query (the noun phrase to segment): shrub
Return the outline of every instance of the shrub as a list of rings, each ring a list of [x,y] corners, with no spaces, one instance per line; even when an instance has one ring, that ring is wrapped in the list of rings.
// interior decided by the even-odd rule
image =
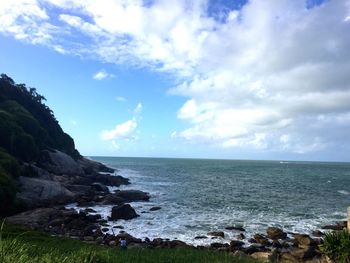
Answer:
[[[344,263],[350,263],[350,233],[346,230],[342,230],[344,231],[339,231],[331,232],[326,234],[323,240],[323,244],[320,247],[321,251],[327,256],[335,262]]]

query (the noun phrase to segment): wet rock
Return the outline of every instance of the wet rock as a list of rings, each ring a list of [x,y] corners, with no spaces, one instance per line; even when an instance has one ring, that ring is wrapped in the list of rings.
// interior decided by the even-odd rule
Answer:
[[[108,232],[109,230],[109,228],[105,228],[105,227],[101,229],[103,233],[104,232]]]
[[[224,228],[227,230],[235,230],[244,232],[246,230],[241,226],[229,226]]]
[[[242,249],[243,252],[249,255],[252,254],[256,252],[262,252],[266,251],[266,248],[264,246],[256,244],[253,244],[253,245],[246,247]]]
[[[158,206],[150,208],[150,211],[156,211],[161,209],[161,207]]]
[[[124,229],[124,227],[119,225],[115,225],[117,226],[113,226],[113,228],[120,229]]]
[[[241,233],[237,235],[236,238],[236,239],[240,240],[244,240],[245,239],[245,235]]]
[[[130,205],[131,204],[122,204],[124,205],[114,206],[112,209],[111,215],[110,219],[113,220],[123,219],[127,220],[132,219],[139,216],[135,211]]]
[[[95,242],[98,244],[102,244],[104,241],[102,236],[100,236],[96,238]]]
[[[275,227],[268,227],[266,231],[267,233],[267,237],[271,239],[284,239],[288,236],[287,235],[282,229]]]
[[[121,198],[121,197],[116,195],[112,193],[110,193],[106,195],[102,201],[103,204],[110,205],[110,204],[115,205],[119,205],[125,202],[125,199]]]
[[[189,245],[184,242],[179,240],[174,240],[170,241],[170,246],[173,247],[181,247],[185,248],[183,247],[189,247],[187,246]]]
[[[244,242],[236,240],[232,240],[230,243],[230,247],[231,251],[236,250],[239,248],[241,248],[244,244]]]
[[[336,231],[343,230],[344,226],[342,225],[337,224],[335,225],[326,225],[322,227],[322,229],[329,230],[334,230]]]
[[[193,239],[206,239],[209,237],[205,236],[197,236]]]
[[[213,232],[208,232],[207,235],[216,237],[220,237],[224,238],[225,235],[224,232],[220,231],[211,231]]]
[[[268,239],[264,236],[260,234],[255,234],[253,237],[256,242],[257,243],[258,243],[264,246],[268,246],[271,245],[271,244]]]
[[[150,198],[149,194],[145,192],[137,190],[119,190],[114,193],[114,195],[123,199],[127,202],[138,201],[148,201]]]

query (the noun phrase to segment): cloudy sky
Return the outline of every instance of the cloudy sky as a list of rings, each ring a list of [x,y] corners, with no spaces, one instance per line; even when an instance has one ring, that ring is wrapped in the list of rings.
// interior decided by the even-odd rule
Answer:
[[[0,5],[0,70],[18,82],[34,87],[47,98],[47,105],[51,107],[63,128],[75,139],[77,147],[84,155],[256,159],[350,161],[350,1],[342,0],[250,0],[213,1],[133,0],[1,0]]]

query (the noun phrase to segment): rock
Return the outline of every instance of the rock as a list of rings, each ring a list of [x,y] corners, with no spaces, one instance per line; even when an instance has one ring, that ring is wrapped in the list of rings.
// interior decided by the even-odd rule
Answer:
[[[229,230],[235,230],[244,232],[245,230],[243,227],[239,226],[229,226],[224,229]]]
[[[124,227],[119,225],[115,226],[113,226],[113,228],[120,229],[124,229]]]
[[[315,240],[314,240],[309,236],[305,234],[294,234],[293,236],[294,238],[297,242],[299,247],[305,247],[317,245],[316,244]]]
[[[254,237],[254,239],[256,242],[257,243],[261,244],[265,246],[269,246],[271,244],[268,239],[264,236],[260,234],[256,234],[252,237]]]
[[[211,242],[210,247],[216,249],[224,247],[227,248],[229,247],[229,244],[225,243],[224,244],[222,243],[218,243],[214,242],[216,243],[212,243]]]
[[[316,230],[312,232],[312,235],[316,237],[323,237],[325,235],[322,231],[318,230]]]
[[[343,230],[344,226],[337,224],[335,225],[326,225],[322,227],[322,229],[329,230],[334,230],[336,231]]]
[[[181,247],[183,248],[188,247],[188,243],[187,245],[185,242],[178,240],[172,240],[171,242],[170,240],[170,245],[172,248],[175,247]]]
[[[236,238],[236,239],[240,240],[244,240],[245,239],[245,235],[241,233],[237,235]]]
[[[101,172],[114,173],[115,170],[100,163],[89,159],[83,158],[82,158],[78,160],[78,163],[85,173],[89,174]]]
[[[123,238],[128,242],[126,243],[142,243],[142,240],[138,238],[134,237],[127,233],[123,232],[124,233],[120,233],[116,236],[118,239]]]
[[[45,150],[41,152],[41,153],[39,161],[39,166],[52,173],[59,175],[65,174],[68,175],[75,175],[84,174],[83,170],[81,167],[73,158],[66,154],[60,151],[56,150],[51,151],[47,150]]]
[[[205,236],[197,236],[193,239],[206,239],[209,237]]]
[[[20,185],[19,191],[17,194],[16,198],[21,201],[25,203],[29,208],[33,208],[43,206],[57,204],[63,204],[74,200],[75,196],[73,193],[57,182],[35,178],[25,177],[21,176],[18,178]]]
[[[17,225],[21,225],[34,229],[39,229],[46,225],[47,223],[61,215],[61,211],[55,208],[38,208],[36,209],[20,213],[16,215],[9,217],[6,219],[6,223],[14,224]]]
[[[97,237],[95,241],[96,241],[97,244],[102,244],[103,242],[104,241],[102,236],[98,236],[100,237]]]
[[[284,252],[282,253],[281,253],[280,257],[279,262],[284,263],[299,263],[299,260],[293,256],[288,252]]]
[[[94,241],[94,238],[91,236],[86,236],[82,239],[84,239],[84,241],[91,241],[89,242]]]
[[[103,192],[104,192],[108,193],[109,191],[108,187],[100,183],[96,182],[95,182],[91,184],[91,188],[96,191]]]
[[[250,256],[254,259],[258,260],[262,262],[275,262],[277,259],[277,254],[270,251],[268,252],[256,252],[251,254]]]
[[[232,254],[234,257],[242,259],[243,258],[248,258],[249,256],[245,253],[242,251],[238,250],[233,253]]]
[[[231,251],[236,250],[244,245],[244,242],[236,240],[232,240],[230,243],[230,247]]]
[[[157,206],[155,207],[150,208],[150,211],[156,211],[161,209],[162,208]]]
[[[123,219],[127,220],[132,219],[138,216],[139,216],[135,211],[130,205],[131,204],[121,204],[123,205],[115,206],[112,208],[111,217],[110,219],[113,220]]]
[[[119,190],[114,193],[114,195],[123,199],[127,202],[138,201],[148,201],[150,198],[149,194],[145,192],[137,190]]]
[[[116,195],[112,193],[108,194],[104,197],[104,198],[102,202],[102,203],[107,205],[111,204],[115,205],[119,205],[123,203],[124,203],[125,199],[121,198],[121,197]]]
[[[243,252],[250,255],[251,254],[252,254],[256,252],[264,252],[266,251],[265,247],[260,245],[254,244],[253,245],[246,247],[242,249]]]
[[[266,231],[267,233],[267,237],[271,239],[284,239],[288,236],[287,235],[282,229],[275,227],[268,227]]]
[[[318,256],[318,254],[315,249],[315,247],[307,247],[303,248],[295,248],[289,251],[290,254],[294,257],[300,260],[310,259],[316,256]]]
[[[109,230],[109,228],[105,228],[105,227],[101,229],[103,232],[108,232]]]
[[[111,246],[116,246],[117,242],[116,244],[116,241],[113,240],[109,242],[108,245]]]
[[[220,237],[224,238],[225,235],[224,232],[220,231],[211,231],[213,232],[208,232],[207,235],[216,237]]]

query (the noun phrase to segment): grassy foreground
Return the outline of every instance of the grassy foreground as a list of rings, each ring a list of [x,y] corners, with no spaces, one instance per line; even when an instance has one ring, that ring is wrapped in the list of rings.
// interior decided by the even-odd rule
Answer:
[[[0,262],[5,263],[22,263],[26,262],[55,263],[118,263],[116,262],[125,263],[129,262],[136,263],[159,262],[166,263],[181,262],[202,263],[207,262],[216,263],[224,263],[228,262],[233,263],[250,263],[257,262],[249,259],[239,259],[231,256],[224,252],[189,249],[130,249],[124,250],[116,248],[109,248],[97,245],[89,244],[80,241],[65,238],[53,237],[41,232],[35,231],[30,231],[9,225],[4,225],[0,235]]]

